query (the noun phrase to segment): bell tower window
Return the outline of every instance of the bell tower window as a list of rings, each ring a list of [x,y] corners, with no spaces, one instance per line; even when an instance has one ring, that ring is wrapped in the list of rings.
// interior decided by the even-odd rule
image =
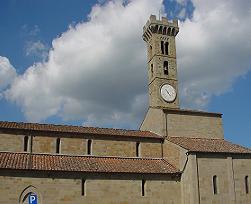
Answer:
[[[167,75],[168,75],[168,61],[164,61],[164,65],[163,66],[164,70],[164,74]]]
[[[165,54],[168,55],[169,49],[169,43],[167,42],[165,42]]]
[[[161,41],[161,53],[164,54],[164,41]]]
[[[167,42],[161,41],[161,53],[164,55],[168,55],[169,53],[169,43]]]

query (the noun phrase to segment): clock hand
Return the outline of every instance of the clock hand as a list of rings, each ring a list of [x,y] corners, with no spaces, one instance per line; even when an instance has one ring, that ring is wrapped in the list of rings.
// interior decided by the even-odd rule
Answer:
[[[169,96],[171,96],[169,92],[166,90],[166,92],[167,92]]]

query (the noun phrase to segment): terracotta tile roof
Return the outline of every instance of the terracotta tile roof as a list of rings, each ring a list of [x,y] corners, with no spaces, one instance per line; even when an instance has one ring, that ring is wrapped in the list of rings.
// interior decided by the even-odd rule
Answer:
[[[162,174],[175,174],[180,172],[176,168],[163,159],[137,158],[106,157],[84,156],[55,155],[43,154],[34,154],[30,155],[26,153],[0,152],[0,169],[30,170],[47,171],[61,171],[72,172],[113,173],[121,173]]]
[[[50,132],[59,133],[64,132],[62,133],[76,134],[97,135],[117,136],[128,137],[137,137],[146,138],[159,139],[163,139],[163,137],[153,133],[149,131],[131,130],[118,129],[108,128],[86,127],[80,126],[62,125],[46,124],[30,123],[16,122],[0,121],[0,130],[20,130],[38,132]]]
[[[225,153],[251,153],[251,149],[246,148],[236,144],[234,144],[222,139],[214,139],[196,138],[176,137],[168,137],[167,140],[180,146],[190,151],[197,152],[206,152]]]

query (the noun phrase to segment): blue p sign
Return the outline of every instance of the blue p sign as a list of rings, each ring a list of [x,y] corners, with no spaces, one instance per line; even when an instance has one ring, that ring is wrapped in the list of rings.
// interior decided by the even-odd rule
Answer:
[[[28,198],[29,204],[37,204],[37,195],[35,194],[30,194]]]

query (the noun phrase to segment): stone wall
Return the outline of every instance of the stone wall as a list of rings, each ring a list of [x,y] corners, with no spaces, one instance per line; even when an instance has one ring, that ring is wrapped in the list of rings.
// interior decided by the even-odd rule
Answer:
[[[166,140],[165,141],[163,145],[163,157],[167,159],[169,163],[170,163],[180,170],[180,171],[184,168],[186,161],[187,158],[186,153],[188,151],[179,146]]]
[[[4,183],[4,185],[0,185],[0,203],[5,204],[19,203],[19,196],[22,200],[26,196],[20,193],[27,187],[31,185],[31,191],[37,193],[39,196],[39,204],[67,204],[88,203],[93,204],[100,203],[104,204],[108,203],[121,204],[130,203],[134,204],[137,203],[168,204],[173,204],[180,203],[181,196],[180,195],[180,182],[173,180],[146,180],[145,187],[145,196],[142,196],[142,180],[136,180],[131,178],[125,179],[126,178],[118,179],[86,179],[84,187],[84,195],[82,195],[82,184],[81,179],[50,178],[18,177],[0,176],[0,183]],[[29,193],[29,189],[26,189],[25,193]],[[28,203],[26,198],[23,203]]]
[[[222,118],[217,116],[217,117],[207,115],[203,115],[194,113],[186,113],[186,114],[177,111],[177,113],[166,113],[166,117],[167,133],[168,136],[189,137],[198,138],[221,139],[224,139],[222,123]]]
[[[22,135],[13,135],[0,133],[0,151],[8,151],[19,152],[23,151],[23,140],[24,136]]]
[[[246,156],[244,155],[240,156],[236,155],[232,156],[222,155],[213,155],[215,156],[209,155],[198,156],[198,171],[199,179],[200,199],[201,203],[209,204],[214,203],[219,204],[224,203],[247,204],[251,203],[251,195],[250,188],[251,188],[250,179],[248,184],[249,189],[249,193],[246,193],[245,184],[245,176],[251,177],[251,157]],[[214,195],[213,188],[213,176],[217,176],[217,193]]]
[[[251,157],[246,158],[244,157],[242,158],[233,158],[233,162],[234,178],[235,189],[236,199],[238,204],[251,203]],[[248,176],[248,188],[249,192],[247,193],[246,194],[245,177]]]
[[[165,116],[162,109],[156,108],[149,108],[142,123],[140,127],[140,130],[144,131],[144,130],[148,131],[152,131],[154,133],[158,134],[162,136],[166,135],[165,125],[166,121],[165,120]]]
[[[159,108],[154,108],[150,107],[140,127],[140,130],[144,130],[151,131],[155,133],[163,136],[184,137],[203,138],[216,139],[223,139],[224,137],[223,129],[222,118],[220,114],[206,113],[195,111],[190,111],[166,109],[163,110]]]
[[[199,195],[198,176],[198,172],[196,166],[197,161],[196,156],[195,154],[190,154],[189,153],[187,162],[185,163],[184,170],[182,173],[181,180],[181,186],[182,204],[200,204],[199,199]],[[201,204],[203,203],[202,201]]]
[[[136,142],[126,141],[121,141],[103,140],[93,140],[92,151],[92,155],[103,156],[118,156],[131,157],[135,157],[136,155]]]
[[[198,171],[199,179],[200,199],[201,203],[209,204],[213,203],[217,204],[226,203],[230,204],[234,203],[234,195],[232,189],[234,187],[232,182],[233,182],[231,178],[233,173],[231,170],[231,164],[227,158],[228,157],[221,156],[213,157],[208,155],[203,158],[198,158]],[[213,176],[217,176],[217,192],[218,193],[214,194],[213,187]]]
[[[143,157],[160,158],[162,157],[162,150],[161,143],[153,143],[145,142],[141,142],[140,145],[140,154],[139,156]]]
[[[136,143],[139,142],[140,143],[139,150],[139,157],[161,157],[162,155],[161,141],[151,141],[140,138],[138,141],[134,140],[118,140],[116,137],[108,139],[92,139],[91,151],[91,155],[102,156],[111,156],[132,157],[136,157]],[[87,155],[87,138],[61,137],[60,140],[60,154],[77,155]],[[56,142],[58,137],[37,136],[33,136],[32,141],[32,149],[33,153],[43,153],[56,154]],[[24,136],[22,135],[0,134],[0,151],[24,152]],[[28,152],[30,148],[31,136],[29,136]]]
[[[56,151],[56,139],[58,138],[52,137],[47,137],[36,136],[32,138],[34,139],[33,140],[32,149],[33,153],[54,153],[55,155]]]
[[[62,154],[79,155],[83,155],[87,154],[87,141],[86,139],[78,138],[61,138],[61,152]]]

